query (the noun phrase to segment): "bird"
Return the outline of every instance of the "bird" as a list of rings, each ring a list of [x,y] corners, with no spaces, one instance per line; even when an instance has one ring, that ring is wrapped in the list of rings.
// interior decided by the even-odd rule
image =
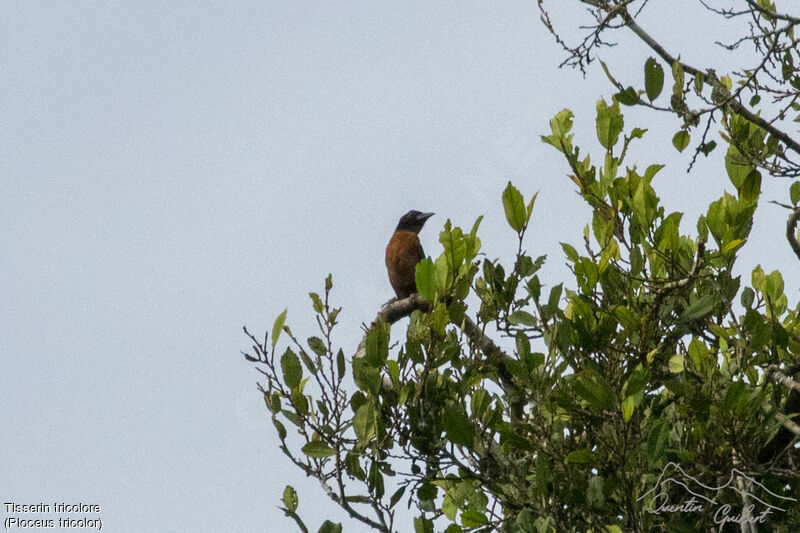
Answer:
[[[403,299],[417,292],[415,278],[415,267],[425,256],[423,249],[418,236],[425,223],[435,213],[411,210],[401,217],[395,230],[386,248],[385,260],[390,282],[396,294],[398,299]]]

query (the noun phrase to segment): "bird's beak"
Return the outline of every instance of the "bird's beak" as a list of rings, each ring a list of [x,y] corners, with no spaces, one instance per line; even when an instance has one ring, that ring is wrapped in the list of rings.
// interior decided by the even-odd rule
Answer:
[[[426,220],[431,217],[436,213],[430,212],[425,212],[427,213],[423,213],[418,216],[418,219],[422,222],[426,221]]]

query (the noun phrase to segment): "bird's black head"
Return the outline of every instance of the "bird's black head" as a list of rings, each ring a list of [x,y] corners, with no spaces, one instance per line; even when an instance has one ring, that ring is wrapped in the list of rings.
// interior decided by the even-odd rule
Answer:
[[[411,231],[415,233],[419,233],[427,219],[435,214],[431,212],[424,213],[416,210],[411,210],[402,216],[395,230],[402,230]]]

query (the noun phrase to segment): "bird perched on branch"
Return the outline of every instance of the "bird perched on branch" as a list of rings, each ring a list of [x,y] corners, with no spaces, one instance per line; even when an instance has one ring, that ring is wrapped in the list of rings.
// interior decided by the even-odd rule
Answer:
[[[418,235],[428,218],[435,214],[431,212],[423,213],[414,209],[402,216],[387,246],[385,259],[390,282],[399,300],[417,292],[415,278],[415,267],[425,256]]]

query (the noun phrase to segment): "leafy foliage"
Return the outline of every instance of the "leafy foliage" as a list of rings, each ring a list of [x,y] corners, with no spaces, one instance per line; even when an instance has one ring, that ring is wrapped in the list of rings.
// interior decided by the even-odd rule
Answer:
[[[760,196],[760,177],[755,164],[733,156],[725,162],[734,192],[724,192],[695,223],[683,224],[683,213],[665,211],[655,188],[662,165],[632,166],[624,160],[628,145],[646,135],[639,127],[626,131],[618,100],[598,103],[596,121],[601,167],[573,143],[573,114],[567,109],[556,114],[543,141],[563,154],[570,177],[591,212],[580,247],[561,243],[573,279],[548,285],[538,275],[545,258],[529,256],[523,245],[535,205],[509,182],[501,197],[508,225],[519,239],[518,251],[509,263],[480,256],[479,218],[468,233],[448,221],[440,234],[441,255],[418,264],[418,294],[388,307],[407,306],[408,326],[392,345],[387,310],[371,325],[356,355],[349,359],[331,340],[339,310],[328,304],[333,281],[326,279],[324,296],[310,295],[322,336],[299,342],[280,314],[274,325],[271,343],[253,338],[252,360],[267,379],[261,389],[285,454],[351,517],[377,531],[409,531],[397,511],[401,503],[412,510],[414,532],[490,532],[709,530],[720,527],[714,512],[651,512],[662,503],[653,492],[661,472],[678,465],[708,485],[723,485],[733,471],[748,474],[735,480],[751,492],[765,486],[776,499],[798,495],[800,476],[790,465],[797,458],[791,445],[765,455],[765,446],[780,427],[782,409],[800,353],[800,305],[788,301],[780,271],[767,274],[758,266],[746,282],[732,274],[738,251],[746,244]],[[773,527],[793,531],[799,523],[800,503],[781,499],[781,510],[765,518]],[[295,491],[287,486],[282,509],[305,532]],[[721,491],[712,495],[715,505],[742,509],[741,492]],[[651,65],[647,93],[657,99],[661,84],[658,69]],[[318,531],[341,531],[341,525],[326,521]],[[284,332],[289,345],[281,352],[275,339]],[[666,496],[680,498],[680,490],[673,485]]]

